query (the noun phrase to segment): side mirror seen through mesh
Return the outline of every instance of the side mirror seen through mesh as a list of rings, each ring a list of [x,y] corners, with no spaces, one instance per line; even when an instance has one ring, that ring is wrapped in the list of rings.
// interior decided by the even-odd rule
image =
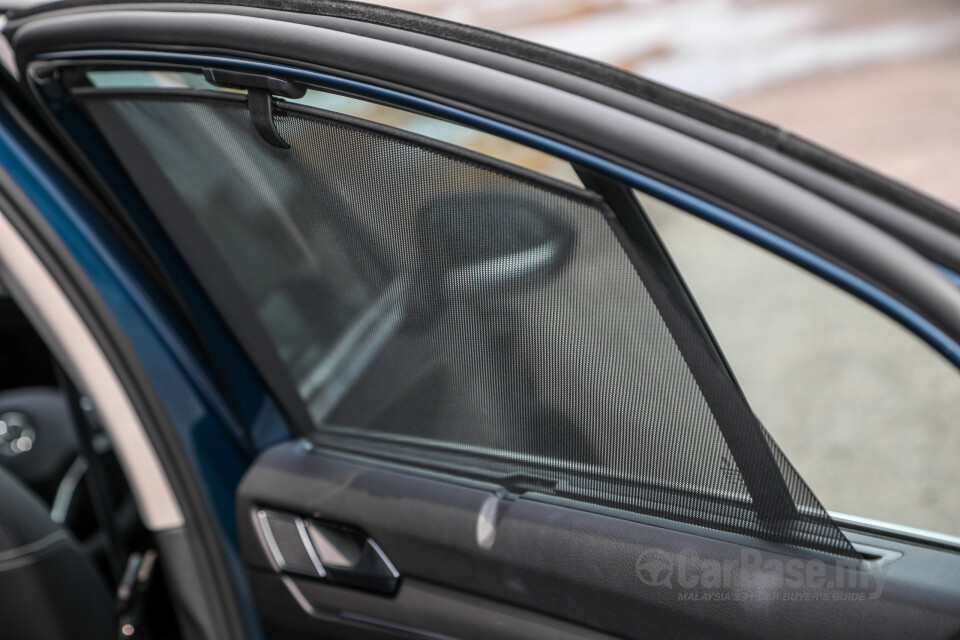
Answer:
[[[439,299],[448,300],[495,290],[507,293],[542,284],[562,271],[569,261],[577,240],[576,228],[569,216],[536,199],[490,189],[486,190],[454,191],[442,194],[426,202],[417,215],[421,245],[420,257],[421,277],[434,283]]]

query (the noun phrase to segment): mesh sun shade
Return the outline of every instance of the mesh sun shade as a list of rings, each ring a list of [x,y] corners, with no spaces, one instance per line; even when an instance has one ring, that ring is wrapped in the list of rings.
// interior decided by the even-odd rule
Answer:
[[[857,554],[753,414],[709,338],[662,283],[646,257],[633,248],[613,214],[598,196],[416,135],[301,106],[278,103],[274,122],[291,149],[270,147],[255,131],[242,96],[179,92],[146,94],[86,91],[81,102],[222,313],[278,388],[285,385],[310,419],[314,438],[320,445],[497,483],[516,493],[538,492],[848,556]]]

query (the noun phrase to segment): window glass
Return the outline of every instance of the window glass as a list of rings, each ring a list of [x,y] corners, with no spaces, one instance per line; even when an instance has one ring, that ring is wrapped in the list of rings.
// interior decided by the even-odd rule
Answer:
[[[952,534],[960,534],[960,501],[954,488],[960,485],[960,470],[951,453],[960,448],[960,376],[952,365],[902,326],[845,292],[766,251],[644,194],[638,194],[698,303],[754,410],[827,509]]]
[[[288,380],[313,427],[313,436],[320,444],[497,483],[517,493],[547,494],[852,555],[854,551],[758,423],[706,337],[663,277],[663,265],[637,252],[599,196],[587,190],[415,132],[328,109],[346,98],[322,95],[274,105],[274,125],[290,148],[271,147],[254,129],[245,96],[225,91],[137,91],[138,87],[88,88],[73,92],[267,378],[280,387]]]

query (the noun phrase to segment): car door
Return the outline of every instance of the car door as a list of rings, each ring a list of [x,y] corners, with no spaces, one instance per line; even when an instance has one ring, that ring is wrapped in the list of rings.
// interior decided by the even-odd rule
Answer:
[[[265,631],[276,637],[744,637],[832,635],[953,637],[960,628],[960,560],[954,540],[832,518],[756,418],[634,190],[687,211],[768,249],[874,305],[960,367],[960,292],[944,272],[960,272],[960,224],[953,211],[773,128],[602,65],[488,32],[364,4],[269,5],[65,3],[9,15],[5,31],[14,59],[8,68],[53,149],[116,207],[104,216],[169,285],[198,287],[282,409],[284,428],[263,429],[254,416],[241,420],[257,457],[237,484],[232,505],[209,495],[228,555],[242,564],[246,595]],[[225,372],[221,391],[231,404],[245,401],[219,345],[210,350]],[[216,344],[213,325],[193,317],[198,334]],[[193,459],[209,475],[214,460]]]

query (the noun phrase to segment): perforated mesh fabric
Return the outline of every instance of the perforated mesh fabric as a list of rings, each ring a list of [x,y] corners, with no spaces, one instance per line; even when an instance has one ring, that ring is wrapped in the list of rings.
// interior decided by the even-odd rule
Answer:
[[[274,122],[291,149],[270,147],[254,130],[244,101],[230,96],[87,93],[82,97],[88,113],[242,341],[263,343],[250,351],[278,361],[271,383],[295,387],[320,445],[490,481],[518,493],[537,492],[850,556],[856,553],[751,412],[709,338],[684,311],[596,194],[557,183],[418,136],[303,107],[278,106]]]

